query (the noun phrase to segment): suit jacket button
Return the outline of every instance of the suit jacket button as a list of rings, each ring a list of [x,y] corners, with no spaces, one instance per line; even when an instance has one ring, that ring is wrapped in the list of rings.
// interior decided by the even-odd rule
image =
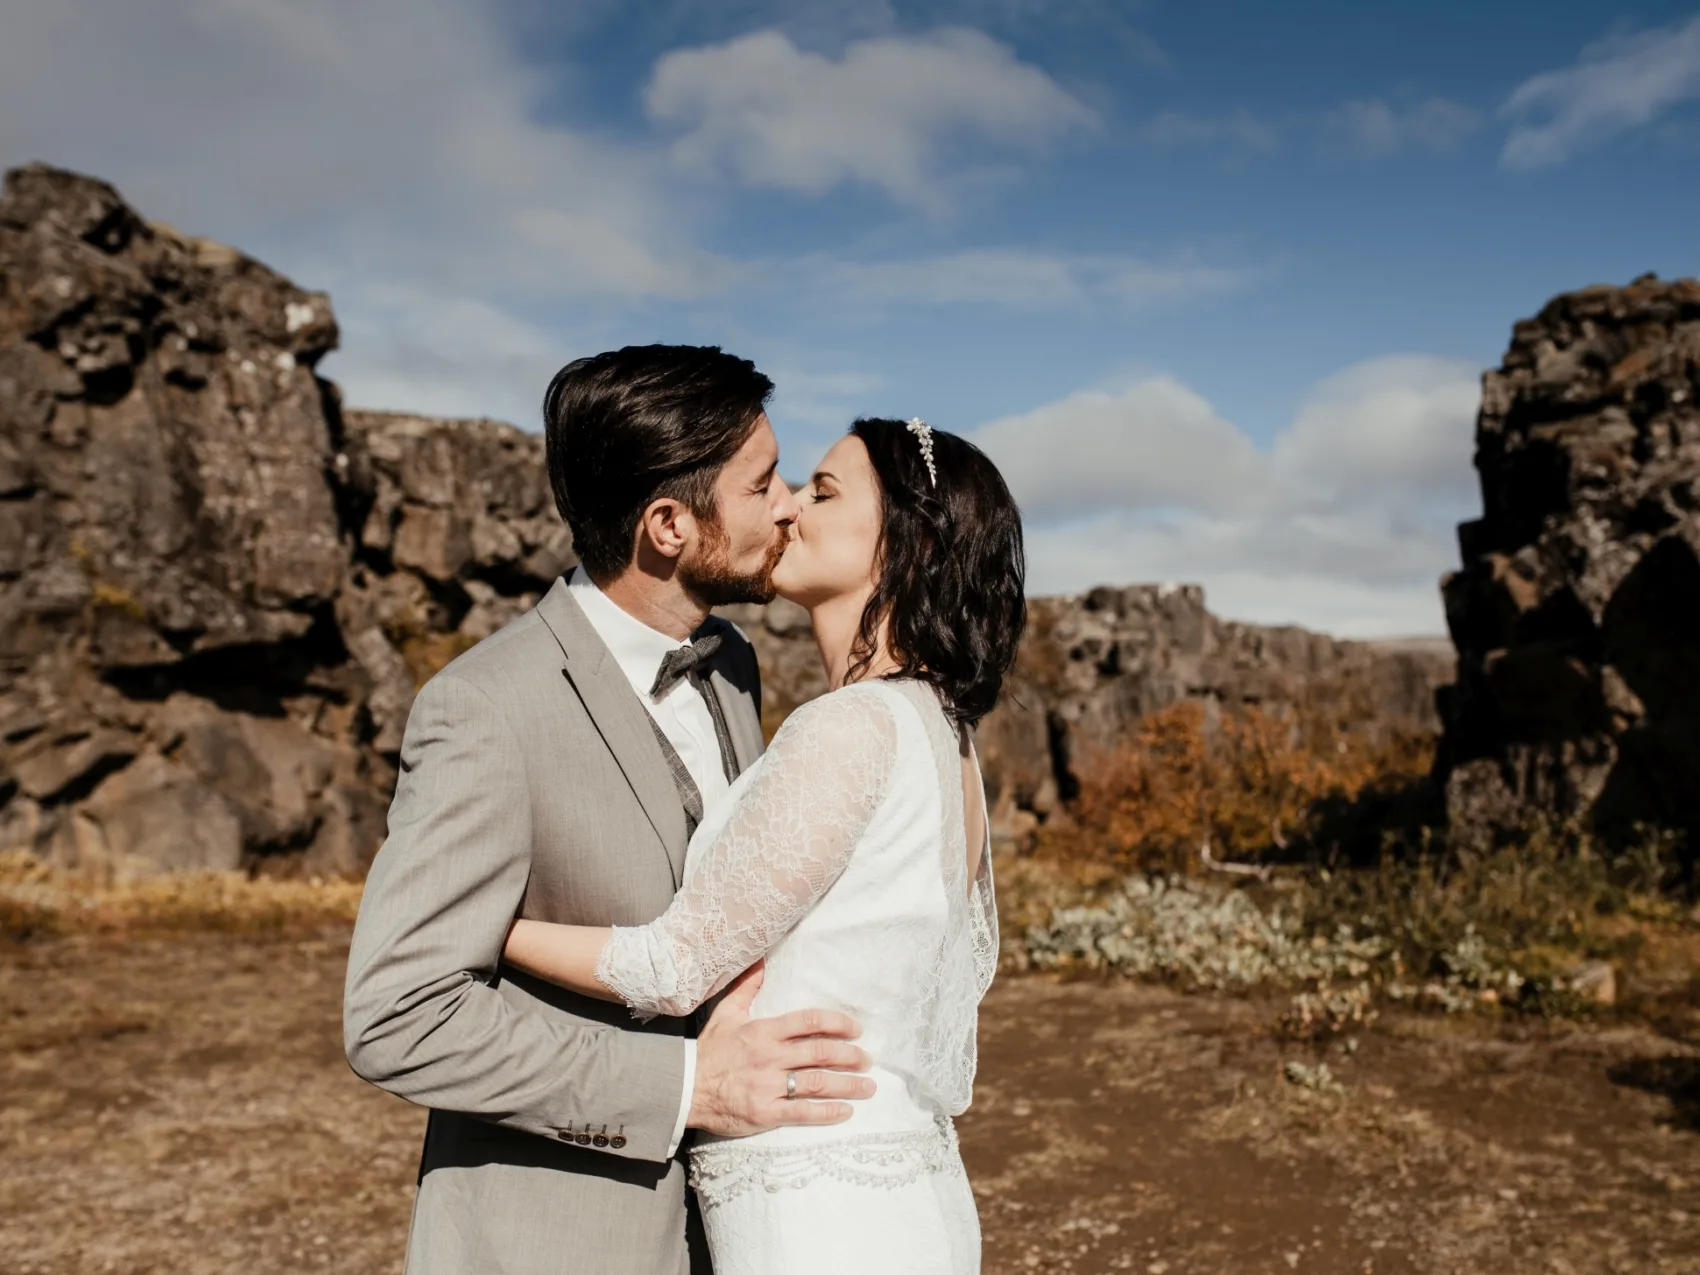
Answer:
[[[576,1135],[575,1141],[579,1146],[590,1145],[591,1141],[591,1135],[587,1132],[581,1132]]]
[[[571,1143],[574,1139],[574,1135],[571,1129],[560,1129],[556,1130],[556,1135],[560,1140]]]
[[[592,1137],[592,1145],[598,1148],[604,1148],[610,1146],[610,1139],[605,1133],[598,1133]]]
[[[610,1147],[616,1150],[624,1148],[627,1144],[627,1140],[625,1136],[620,1134],[615,1134],[609,1140]]]

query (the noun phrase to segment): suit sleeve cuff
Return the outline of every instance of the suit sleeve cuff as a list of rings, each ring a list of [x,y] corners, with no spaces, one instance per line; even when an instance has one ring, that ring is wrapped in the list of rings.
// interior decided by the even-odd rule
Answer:
[[[671,1159],[677,1152],[686,1130],[694,1088],[694,1080],[697,1057],[697,1041],[690,1039],[682,1041],[685,1051],[681,1094],[677,1119],[667,1151],[667,1158]]]

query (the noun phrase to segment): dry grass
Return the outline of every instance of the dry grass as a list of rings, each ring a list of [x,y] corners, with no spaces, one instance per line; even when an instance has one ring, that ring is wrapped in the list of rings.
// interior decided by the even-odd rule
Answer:
[[[0,852],[0,939],[19,941],[84,932],[139,934],[201,931],[255,934],[310,930],[329,924],[350,923],[357,912],[362,886],[351,880],[285,880],[221,872],[173,873],[113,884],[54,870],[25,852]]]

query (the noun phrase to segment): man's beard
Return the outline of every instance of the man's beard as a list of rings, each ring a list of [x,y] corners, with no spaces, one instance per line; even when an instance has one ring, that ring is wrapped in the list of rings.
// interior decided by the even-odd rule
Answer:
[[[753,573],[738,573],[730,564],[730,539],[721,525],[717,522],[703,527],[704,537],[702,552],[696,561],[679,567],[679,583],[694,600],[708,608],[745,603],[767,604],[776,596],[773,575],[787,547],[788,537],[781,535],[775,539],[762,566]]]

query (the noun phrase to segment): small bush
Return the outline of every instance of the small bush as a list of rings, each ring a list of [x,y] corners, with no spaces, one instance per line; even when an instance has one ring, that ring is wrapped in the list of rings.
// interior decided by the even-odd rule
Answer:
[[[1251,706],[1211,715],[1203,704],[1188,701],[1146,716],[1126,746],[1082,759],[1077,769],[1081,789],[1063,819],[1041,830],[1038,849],[1042,857],[1169,872],[1195,872],[1203,846],[1220,859],[1253,860],[1311,843],[1352,804],[1426,780],[1433,758],[1433,739],[1415,735],[1374,736],[1322,715],[1277,714]]]
[[[1313,866],[1303,875],[1304,906],[1317,927],[1350,925],[1386,936],[1401,968],[1394,992],[1448,1002],[1465,993],[1490,1003],[1507,1001],[1544,1012],[1577,1008],[1565,980],[1580,961],[1592,958],[1626,964],[1634,961],[1650,933],[1682,926],[1682,906],[1669,890],[1681,855],[1671,835],[1647,830],[1629,847],[1611,852],[1580,827],[1535,822],[1518,838],[1487,853],[1456,852],[1433,834],[1419,847],[1390,846],[1376,868],[1338,871]]]
[[[1019,891],[1005,915],[1053,900],[1047,918],[1010,937],[1009,958],[1016,967],[1111,971],[1197,990],[1285,995],[1281,1030],[1298,1037],[1324,1036],[1366,1024],[1389,1002],[1453,1012],[1491,1009],[1540,1014],[1579,1014],[1596,1008],[1596,995],[1577,982],[1576,971],[1590,958],[1623,967],[1634,963],[1650,935],[1683,931],[1681,906],[1661,890],[1677,857],[1671,838],[1651,834],[1626,853],[1607,855],[1581,831],[1538,825],[1519,842],[1481,856],[1453,856],[1433,837],[1423,847],[1385,855],[1376,868],[1331,869],[1316,863],[1291,868],[1270,884],[1192,878],[1176,873],[1133,873],[1113,885],[1089,881],[1076,869],[1059,867],[1042,890],[1036,864],[1016,876]],[[1058,904],[1074,888],[1076,902]]]

